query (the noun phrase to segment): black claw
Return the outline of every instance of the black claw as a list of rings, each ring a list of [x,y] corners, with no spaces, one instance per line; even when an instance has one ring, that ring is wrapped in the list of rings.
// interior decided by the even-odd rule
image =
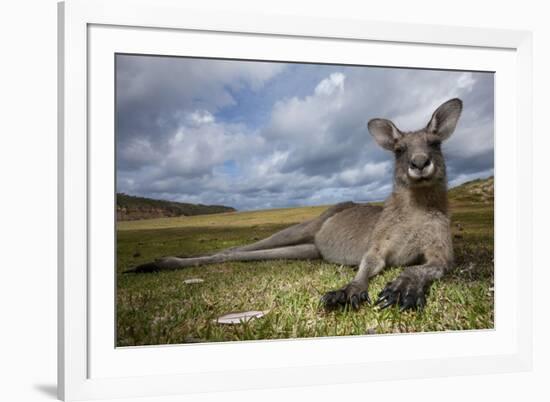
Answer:
[[[361,301],[366,302],[369,304],[371,304],[371,301],[369,296],[368,291],[363,291],[362,293],[361,291],[360,297]]]
[[[353,309],[357,310],[358,308],[359,310],[359,297],[356,295],[352,295],[350,299],[350,303]]]
[[[397,301],[397,297],[395,293],[392,293],[385,297],[383,301],[382,299],[381,301],[385,302],[378,306],[381,310],[391,306],[395,304]]]
[[[400,307],[400,311],[404,311],[408,309],[414,309],[416,306],[416,298],[412,295],[408,294],[402,299],[400,299],[400,304],[399,302]]]
[[[379,304],[386,299],[387,293],[386,295],[385,291],[381,291],[378,295],[377,300],[376,299],[375,305],[377,305]]]
[[[338,297],[338,303],[344,305],[346,304],[347,298],[346,293],[344,291],[340,290],[341,291],[337,291]]]
[[[379,304],[379,309],[382,310],[383,310],[393,305],[394,303],[395,302],[391,300],[387,300],[386,302],[380,305]]]
[[[387,300],[392,294],[392,292],[388,289],[384,289],[379,293],[376,303],[375,301],[375,305],[378,305],[383,302]]]

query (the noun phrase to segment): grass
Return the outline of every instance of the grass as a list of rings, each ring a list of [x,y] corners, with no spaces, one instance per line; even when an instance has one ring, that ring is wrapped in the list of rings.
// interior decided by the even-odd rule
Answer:
[[[126,269],[164,255],[193,256],[255,241],[290,225],[318,215],[327,207],[311,207],[122,222],[118,223],[117,264],[117,345],[122,346],[332,336],[493,328],[493,204],[468,200],[452,203],[452,214],[456,267],[453,272],[433,285],[424,312],[399,312],[395,308],[382,311],[364,304],[359,311],[341,310],[327,312],[319,308],[319,298],[327,291],[339,288],[353,278],[355,269],[319,261],[230,262],[169,272],[131,275],[121,273]],[[269,311],[264,317],[237,325],[223,325],[213,322],[217,317],[230,312],[249,310]],[[372,280],[370,291],[371,296],[376,296],[386,283],[400,274],[400,268],[391,268]],[[203,283],[185,284],[184,279],[203,278]]]

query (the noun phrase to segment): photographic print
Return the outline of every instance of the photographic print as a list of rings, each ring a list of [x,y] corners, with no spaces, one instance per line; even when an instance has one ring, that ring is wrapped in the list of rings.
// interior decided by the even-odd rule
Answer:
[[[494,225],[494,76],[493,72],[419,69],[368,66],[119,54],[115,56],[116,108],[116,346],[129,346],[489,329],[494,327],[493,237]]]

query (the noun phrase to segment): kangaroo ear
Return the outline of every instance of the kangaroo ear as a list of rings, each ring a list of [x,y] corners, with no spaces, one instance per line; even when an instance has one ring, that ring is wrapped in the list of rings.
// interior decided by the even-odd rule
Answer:
[[[368,122],[368,128],[370,133],[374,138],[379,145],[385,149],[393,151],[396,141],[401,138],[403,134],[395,126],[391,121],[384,119],[373,119]]]
[[[454,131],[462,111],[462,100],[455,98],[444,103],[436,109],[427,127],[428,131],[439,136],[443,140],[447,139]]]

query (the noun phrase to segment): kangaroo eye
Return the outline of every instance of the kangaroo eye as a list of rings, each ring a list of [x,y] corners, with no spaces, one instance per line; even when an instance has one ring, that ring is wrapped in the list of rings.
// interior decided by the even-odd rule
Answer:
[[[397,156],[401,156],[405,150],[406,149],[405,146],[401,145],[396,145],[394,149],[395,155]]]
[[[439,147],[441,144],[441,140],[439,138],[435,137],[436,138],[429,138],[427,141],[428,145],[432,146],[433,147]]]

